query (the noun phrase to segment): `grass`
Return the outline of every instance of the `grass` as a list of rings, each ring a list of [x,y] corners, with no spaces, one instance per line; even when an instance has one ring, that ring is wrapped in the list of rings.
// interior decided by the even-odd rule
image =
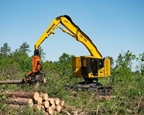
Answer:
[[[98,101],[97,97],[94,92],[86,91],[85,92],[81,91],[75,92],[77,91],[68,90],[70,91],[64,90],[63,86],[69,81],[69,84],[75,85],[74,84],[83,79],[72,78],[71,76],[69,77],[62,77],[54,76],[54,74],[51,75],[46,76],[47,80],[47,84],[41,86],[40,85],[38,89],[34,89],[32,85],[27,84],[21,85],[1,85],[1,87],[0,91],[28,91],[30,92],[35,91],[48,93],[50,97],[59,97],[60,99],[65,101],[65,111],[73,115],[75,113],[83,115],[131,115],[133,114],[138,115],[142,115],[144,112],[144,89],[143,91],[144,83],[144,76],[134,76],[126,77],[126,76],[121,78],[118,76],[111,76],[110,78],[100,79],[100,82],[106,85],[111,85],[114,89],[113,95],[117,97],[112,99],[107,100],[103,99]],[[10,113],[12,115],[18,114],[25,115],[30,115],[34,114],[30,108],[28,108],[17,110],[11,108],[7,109],[8,108],[6,104],[0,104],[0,110],[1,112],[6,114],[7,115]],[[37,112],[38,115],[43,114],[38,112]],[[62,114],[60,115],[66,114],[65,112],[59,114]],[[66,80],[64,79],[67,78]]]

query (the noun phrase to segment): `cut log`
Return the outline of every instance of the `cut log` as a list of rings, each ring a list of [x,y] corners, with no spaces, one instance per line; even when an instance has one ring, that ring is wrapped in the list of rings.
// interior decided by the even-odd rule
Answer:
[[[55,109],[55,104],[53,104],[49,107],[53,107],[51,108]]]
[[[63,100],[62,102],[61,100],[60,104],[63,108],[65,102]]]
[[[57,111],[60,112],[61,112],[63,107],[61,105],[57,105],[56,108]]]
[[[4,81],[0,81],[0,84],[22,84],[24,82],[21,80],[8,80]]]
[[[42,99],[43,100],[48,100],[48,94],[44,93],[39,93],[39,95]]]
[[[48,100],[50,104],[51,105],[56,104],[54,102],[54,98],[48,98]]]
[[[48,98],[49,104],[50,102],[50,108],[51,106],[54,110],[55,109],[55,105],[54,98]]]
[[[51,104],[56,104],[57,106],[60,102],[60,99],[58,98],[48,98],[48,102],[49,100]]]
[[[39,96],[39,93],[37,92],[3,92],[2,95],[14,97],[18,97],[27,98],[32,98],[30,99],[38,100]]]
[[[37,104],[41,105],[42,103],[42,98],[40,96],[37,101]]]
[[[60,102],[60,99],[58,98],[54,98],[54,102],[57,106]]]
[[[48,107],[46,110],[46,113],[47,111],[50,115],[54,114],[54,109],[52,107]]]
[[[42,105],[46,108],[48,108],[50,105],[49,101],[45,101],[41,103],[43,104]]]
[[[23,105],[29,105],[31,108],[33,105],[33,100],[29,98],[8,98],[10,99],[6,100],[6,103],[10,104]]]

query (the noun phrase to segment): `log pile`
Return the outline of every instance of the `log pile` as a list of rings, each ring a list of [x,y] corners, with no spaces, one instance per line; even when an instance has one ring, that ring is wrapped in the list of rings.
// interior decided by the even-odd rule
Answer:
[[[48,96],[48,94],[40,92],[41,93],[35,92],[31,92],[33,93],[27,92],[4,92],[1,94],[5,96],[8,98],[4,101],[11,107],[15,107],[13,108],[22,107],[25,105],[27,105],[32,108],[33,108],[33,110],[37,109],[44,112],[47,115],[52,115],[57,113],[58,112],[62,112],[62,111],[64,107],[64,101],[63,101],[58,98],[52,98]]]

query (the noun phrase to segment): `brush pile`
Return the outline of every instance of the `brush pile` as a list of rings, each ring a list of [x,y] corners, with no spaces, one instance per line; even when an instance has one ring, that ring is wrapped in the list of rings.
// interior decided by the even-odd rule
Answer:
[[[41,93],[37,92],[3,92],[2,95],[6,97],[6,99],[1,101],[4,102],[10,106],[11,107],[17,108],[22,107],[26,105],[30,107],[31,108],[35,109],[35,108],[45,113],[45,114],[52,115],[57,113],[58,112],[62,112],[62,111],[64,107],[64,101],[63,101],[58,98],[50,98],[48,95],[48,94],[40,92]]]

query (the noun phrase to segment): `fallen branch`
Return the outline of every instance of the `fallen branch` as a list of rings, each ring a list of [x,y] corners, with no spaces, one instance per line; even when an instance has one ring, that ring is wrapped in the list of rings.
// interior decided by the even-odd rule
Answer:
[[[116,98],[116,96],[96,96],[96,99],[99,100],[105,99],[108,100],[114,98]]]
[[[139,108],[141,101],[143,97],[144,96],[141,96],[140,100],[139,100],[137,108]]]

